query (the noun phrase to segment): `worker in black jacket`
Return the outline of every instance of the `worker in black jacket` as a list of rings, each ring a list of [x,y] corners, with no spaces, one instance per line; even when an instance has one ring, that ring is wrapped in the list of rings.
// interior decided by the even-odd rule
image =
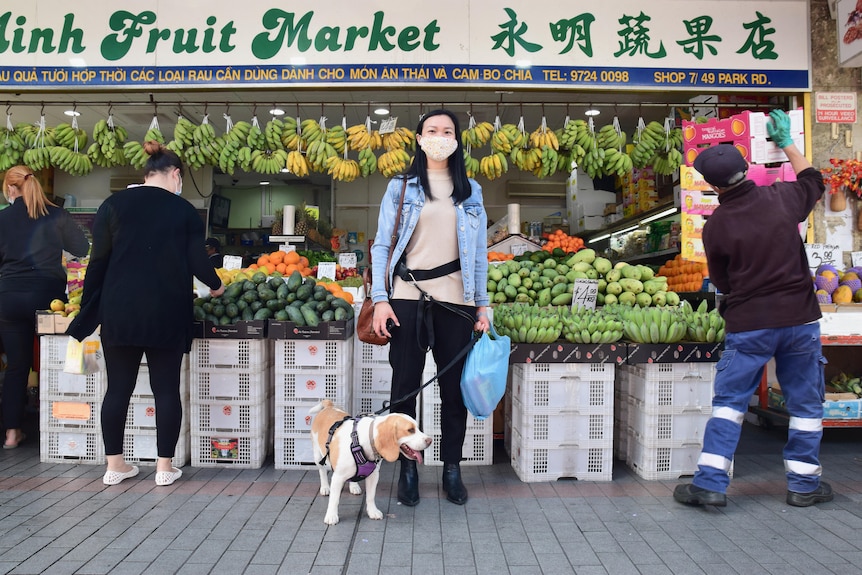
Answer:
[[[788,438],[784,451],[787,486],[786,500],[789,505],[804,507],[833,499],[831,486],[822,480],[819,458],[825,385],[819,323],[820,313],[798,225],[805,220],[825,191],[822,176],[793,144],[788,115],[775,109],[767,126],[772,141],[784,151],[798,179],[794,182],[779,182],[762,187],[745,178],[748,165],[734,145],[724,144],[708,148],[697,156],[693,165],[718,194],[719,206],[707,220],[702,233],[711,281],[723,295],[719,308],[726,324],[725,349],[716,367],[712,416],[707,423],[697,471],[691,483],[676,486],[673,498],[682,503],[725,506],[730,469],[749,402],[761,380],[765,364],[774,356],[777,374],[790,416]]]
[[[64,250],[76,256],[85,256],[89,250],[89,243],[84,233],[68,212],[50,202],[31,169],[22,165],[12,167],[6,172],[3,182],[3,194],[12,204],[0,212],[0,339],[6,351],[8,362],[2,394],[3,425],[7,431],[3,449],[15,449],[23,439],[22,422],[25,413],[27,383],[34,356],[35,314],[36,310],[47,310],[52,300],[66,298],[66,272],[63,267],[62,259]]]

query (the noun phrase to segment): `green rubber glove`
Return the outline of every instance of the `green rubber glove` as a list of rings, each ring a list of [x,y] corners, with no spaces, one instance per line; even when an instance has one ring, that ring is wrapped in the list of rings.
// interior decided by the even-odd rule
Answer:
[[[777,146],[782,149],[791,145],[794,143],[790,133],[790,118],[784,111],[776,109],[770,112],[770,119],[766,125],[768,135]]]

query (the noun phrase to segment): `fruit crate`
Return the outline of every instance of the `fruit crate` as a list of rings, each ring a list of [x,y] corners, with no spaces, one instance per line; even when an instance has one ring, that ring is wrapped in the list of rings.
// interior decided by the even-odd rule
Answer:
[[[46,429],[42,427],[39,432],[40,444],[40,462],[49,463],[106,464],[104,449],[104,445],[100,429],[96,431],[78,430],[68,430]]]
[[[476,465],[491,465],[493,461],[493,427],[491,422],[486,431],[479,433],[467,432],[463,445],[461,465],[469,466]],[[430,466],[443,466],[441,455],[442,435],[439,431],[433,432],[423,429],[425,433],[432,437],[432,444],[423,451],[424,464]]]
[[[572,409],[584,413],[613,413],[613,397],[615,370],[614,364],[593,363],[547,364],[512,364],[512,396],[519,399],[525,408],[535,408]]]
[[[158,458],[156,434],[155,430],[150,431],[140,430],[130,433],[127,427],[123,443],[123,454],[127,463],[146,466],[155,466]],[[190,460],[190,429],[186,420],[181,427],[181,431],[175,449],[175,454],[172,460],[172,466],[179,468],[188,464]]]
[[[274,393],[276,405],[287,405],[299,401],[310,402],[312,406],[317,402],[324,399],[330,399],[339,407],[348,411],[352,409],[352,379],[340,374],[324,372],[312,369],[307,369],[303,371],[277,374],[273,376],[274,382]]]
[[[183,356],[181,366],[181,370],[185,371],[189,369],[190,363],[190,354],[186,352]],[[146,353],[143,354],[141,361],[141,371],[145,370],[148,363]]]
[[[268,454],[270,428],[258,433],[242,433],[214,434],[206,433],[202,434],[191,432],[192,467],[223,467],[257,469],[262,467]]]
[[[305,372],[310,368],[332,372],[346,376],[353,367],[353,349],[354,345],[352,340],[274,340],[274,363],[276,375],[294,372]]]
[[[63,335],[42,335],[39,339],[40,347],[39,351],[40,363],[40,369],[44,370],[49,369],[63,371],[65,364],[67,346],[71,336]]]
[[[304,434],[310,439],[311,425],[313,416],[309,414],[310,409],[317,405],[316,401],[299,401],[288,402],[276,405],[274,416],[274,428],[276,436]]]
[[[707,363],[661,363],[629,365],[620,368],[628,370],[628,392],[630,396],[649,406],[698,407],[710,407],[712,403],[715,362]]]
[[[634,439],[648,446],[675,447],[681,445],[701,445],[706,424],[712,413],[712,407],[652,407],[630,396],[629,401],[628,418],[629,436]]]
[[[133,398],[129,404],[127,415],[125,430],[126,434],[156,429],[156,407],[155,400],[147,398],[143,399],[137,399]],[[185,429],[189,427],[189,418],[188,418],[190,402],[187,390],[185,394],[181,393],[182,416],[181,425],[181,429]]]
[[[107,380],[106,373],[102,372],[86,375],[75,375],[66,373],[60,369],[43,367],[39,373],[39,392],[41,400],[51,399],[64,400],[87,399],[99,401],[103,398],[105,392]]]
[[[701,451],[701,446],[697,444],[674,447],[667,447],[649,446],[630,436],[628,440],[626,461],[628,465],[638,476],[647,480],[674,480],[684,476],[691,476],[696,472],[698,459]]]
[[[315,465],[311,438],[309,434],[285,434],[280,436],[276,433],[274,452],[274,468],[279,470],[286,469],[307,468]]]
[[[190,418],[193,433],[200,434],[221,434],[225,433],[258,434],[265,433],[270,427],[271,422],[268,397],[267,400],[252,404],[236,402],[213,400],[204,402],[196,399],[191,401]]]
[[[526,437],[533,441],[546,441],[559,445],[582,445],[588,442],[591,447],[612,447],[613,437],[613,413],[581,413],[562,408],[551,414],[547,408],[538,410],[524,406],[517,397],[513,397],[512,406],[512,426],[522,437]]]
[[[436,401],[428,391],[433,386],[435,391],[438,391],[436,386],[433,385],[423,390],[421,404],[421,429],[428,434],[441,431],[442,411],[442,403],[438,398]],[[480,434],[493,432],[493,417],[489,417],[479,421],[468,412],[467,417],[467,433],[476,433]]]
[[[230,401],[255,404],[264,402],[271,387],[272,375],[272,366],[257,369],[250,371],[234,369],[196,369],[189,374],[190,394],[196,401]]]
[[[80,399],[72,401],[49,398],[40,401],[39,411],[40,415],[40,433],[46,430],[63,431],[78,431],[92,433],[101,433],[101,399]]]
[[[354,365],[366,367],[383,366],[389,367],[389,344],[378,346],[361,341],[358,337],[354,339]]]
[[[529,483],[551,481],[563,478],[573,478],[585,481],[611,481],[613,472],[613,455],[611,447],[593,446],[589,442],[578,446],[571,445],[559,446],[551,442],[525,441],[522,435],[513,425],[510,457],[512,466],[521,481]]]
[[[264,339],[193,339],[190,357],[190,365],[193,373],[202,369],[214,369],[218,368],[250,371],[254,372],[263,370],[272,363],[271,347],[269,341]]]
[[[150,376],[148,366],[142,363],[139,367],[138,374],[136,380],[136,384],[131,397],[132,400],[152,400],[154,397],[150,383]],[[181,368],[180,375],[180,385],[181,393],[188,393],[190,377],[190,371],[187,363],[184,359],[184,367]],[[184,357],[188,358],[188,353]]]

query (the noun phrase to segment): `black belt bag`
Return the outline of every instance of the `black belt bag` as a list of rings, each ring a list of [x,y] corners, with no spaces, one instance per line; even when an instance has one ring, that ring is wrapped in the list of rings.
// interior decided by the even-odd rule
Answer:
[[[412,282],[428,280],[448,275],[461,269],[460,259],[456,259],[431,269],[427,270],[412,270],[408,268],[402,258],[397,263],[395,269],[395,274],[403,280]]]

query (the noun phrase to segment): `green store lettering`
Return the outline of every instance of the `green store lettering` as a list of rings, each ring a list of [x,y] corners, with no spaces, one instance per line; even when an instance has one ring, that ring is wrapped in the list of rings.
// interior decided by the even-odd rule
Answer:
[[[252,42],[251,50],[255,57],[265,60],[275,57],[282,48],[290,48],[294,46],[302,53],[314,48],[317,52],[330,51],[351,51],[355,49],[358,40],[362,39],[367,42],[367,50],[371,52],[379,50],[390,51],[396,48],[408,52],[421,48],[429,53],[441,47],[434,39],[440,28],[436,19],[429,22],[421,29],[416,26],[406,26],[399,31],[396,27],[384,24],[385,13],[381,11],[374,12],[372,26],[349,26],[343,30],[340,26],[321,26],[315,33],[311,33],[311,22],[315,12],[309,11],[297,18],[295,13],[273,8],[267,11],[262,18],[263,27],[268,31],[256,35]]]
[[[194,53],[200,50],[205,53],[217,51],[224,53],[234,50],[235,46],[230,43],[231,37],[237,31],[232,20],[226,23],[217,31],[214,27],[217,21],[216,16],[209,16],[205,21],[207,26],[202,32],[195,28],[170,30],[153,27],[148,31],[147,38],[146,53],[153,53],[160,41],[170,41],[173,35],[172,50],[175,54],[184,53]],[[127,55],[136,39],[144,36],[144,26],[152,26],[156,21],[157,15],[151,11],[146,11],[136,14],[121,9],[111,15],[108,23],[111,30],[118,33],[108,35],[101,41],[101,56],[110,61],[120,60]],[[219,38],[216,44],[217,34]]]
[[[659,40],[656,48],[647,24],[652,18],[641,11],[638,16],[624,15],[617,20],[621,27],[616,33],[620,38],[614,57],[633,56],[639,53],[653,59],[667,58],[667,53],[663,41]],[[591,28],[597,18],[591,13],[582,13],[569,18],[565,18],[549,23],[551,39],[558,44],[565,44],[558,54],[568,54],[577,46],[581,53],[589,58],[594,56],[591,38]],[[681,21],[689,37],[675,41],[684,52],[702,60],[707,50],[712,56],[718,56],[718,50],[714,45],[723,41],[719,35],[709,33],[714,20],[709,16],[703,15]],[[541,44],[527,40],[525,36],[529,29],[527,24],[519,20],[517,13],[509,8],[503,8],[509,19],[498,26],[502,31],[489,37],[493,42],[491,49],[503,51],[513,58],[518,47],[529,53],[539,52],[544,48]],[[750,52],[754,59],[777,59],[779,55],[775,51],[775,44],[769,37],[777,31],[768,26],[773,21],[756,10],[756,19],[742,24],[742,28],[748,31],[747,39],[737,53]]]

